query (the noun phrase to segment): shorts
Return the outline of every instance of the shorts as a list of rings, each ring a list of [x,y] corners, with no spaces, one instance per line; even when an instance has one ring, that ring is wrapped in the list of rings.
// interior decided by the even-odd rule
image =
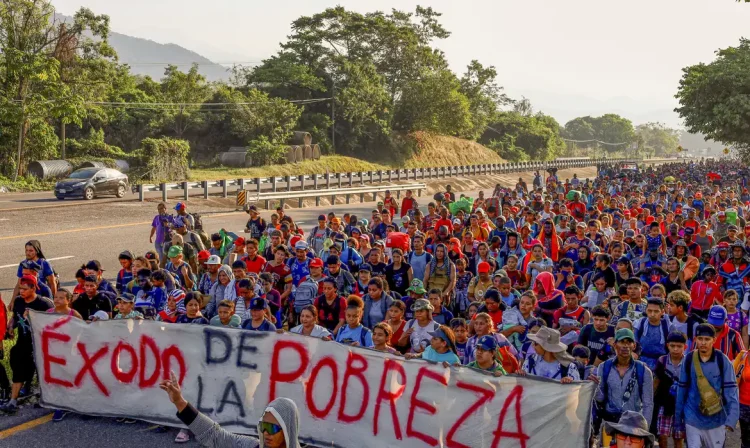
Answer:
[[[657,420],[657,431],[659,436],[673,437],[675,439],[686,439],[686,430],[684,426],[674,421],[674,415],[668,416],[664,414],[664,408],[660,408]]]
[[[29,346],[16,345],[10,349],[10,365],[12,372],[12,377],[13,383],[24,383],[32,380],[36,369],[33,354],[33,349]]]

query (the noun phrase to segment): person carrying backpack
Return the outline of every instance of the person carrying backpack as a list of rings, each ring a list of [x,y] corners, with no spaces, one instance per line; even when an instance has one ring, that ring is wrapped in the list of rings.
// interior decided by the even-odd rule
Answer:
[[[680,370],[675,410],[675,421],[684,422],[686,429],[686,441],[688,447],[719,447],[724,446],[727,430],[733,431],[738,422],[740,409],[737,383],[734,370],[730,360],[720,351],[714,348],[716,332],[713,326],[708,324],[701,324],[696,328],[695,350],[687,354]]]
[[[658,359],[662,356],[667,354],[667,337],[669,333],[669,324],[668,320],[664,318],[664,300],[657,298],[650,298],[647,303],[646,316],[642,317],[636,321],[634,325],[635,329],[636,342],[641,343],[642,351],[639,359],[643,362],[654,372]]]
[[[642,414],[650,425],[653,413],[654,404],[653,397],[653,374],[644,363],[633,358],[633,352],[635,348],[635,337],[631,329],[621,328],[615,332],[615,343],[616,357],[608,360],[599,365],[596,374],[588,378],[598,384],[595,396],[595,402],[597,406],[597,413],[603,421],[612,423],[617,422],[625,411],[634,411]],[[603,446],[609,446],[610,437],[606,433],[602,435]]]
[[[740,427],[742,448],[746,448],[750,447],[750,355],[750,351],[746,350],[739,353],[733,363],[738,386],[740,407],[740,412],[739,423]]]

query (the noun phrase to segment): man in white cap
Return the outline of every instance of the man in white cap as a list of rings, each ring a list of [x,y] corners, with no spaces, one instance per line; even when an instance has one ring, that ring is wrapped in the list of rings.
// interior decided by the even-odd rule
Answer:
[[[202,275],[198,284],[198,290],[203,294],[209,294],[211,288],[218,280],[219,267],[222,265],[219,255],[211,255],[205,263],[206,267],[206,271]]]

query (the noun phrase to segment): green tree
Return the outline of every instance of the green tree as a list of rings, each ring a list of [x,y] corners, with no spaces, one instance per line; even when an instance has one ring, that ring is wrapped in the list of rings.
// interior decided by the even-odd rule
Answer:
[[[579,117],[569,121],[564,128],[564,137],[578,142],[573,142],[577,147],[589,148],[601,146],[605,151],[612,152],[625,149],[631,143],[635,141],[635,130],[631,121],[616,114],[606,114],[599,117]]]
[[[478,60],[474,60],[467,66],[467,70],[460,80],[460,92],[466,96],[469,101],[472,125],[472,129],[469,136],[474,139],[478,138],[485,130],[487,125],[500,106],[510,104],[511,100],[502,91],[502,87],[498,86],[496,81],[497,73],[493,66],[484,67]]]
[[[560,126],[554,118],[540,113],[529,116],[523,115],[514,111],[504,111],[497,113],[488,128],[479,141],[497,150],[500,156],[509,160],[516,161],[532,160],[536,161],[552,159],[564,149],[565,145],[560,135]],[[526,155],[521,157],[520,152]]]
[[[675,153],[679,145],[680,133],[678,130],[670,128],[662,123],[657,123],[649,122],[649,123],[638,125],[635,129],[636,134],[640,141],[639,149],[644,150],[657,156],[667,156]]]
[[[734,146],[745,161],[750,161],[750,102],[747,95],[750,84],[750,40],[743,38],[738,46],[718,50],[716,59],[708,64],[702,63],[684,68],[676,96],[680,104],[675,110],[683,120],[688,131],[692,133],[702,133],[708,138]]]
[[[106,49],[106,40],[108,36],[108,17],[94,15],[90,10],[82,9],[76,13],[72,23],[61,22],[54,17],[54,9],[48,0],[1,0],[0,6],[0,120],[5,131],[0,142],[0,159],[4,174],[12,174],[15,180],[23,171],[29,159],[55,156],[58,139],[49,120],[64,118],[64,122],[80,124],[85,112],[82,96],[63,81],[63,62],[90,55]],[[8,136],[13,136],[14,143]]]
[[[197,126],[203,115],[199,113],[202,107],[200,103],[204,102],[211,94],[211,89],[204,76],[200,75],[197,64],[193,64],[188,72],[181,72],[175,65],[170,65],[166,68],[164,77],[161,81],[161,99],[166,103],[171,103],[164,109],[163,126],[169,129],[170,133],[178,138],[182,138],[184,133],[191,127]]]

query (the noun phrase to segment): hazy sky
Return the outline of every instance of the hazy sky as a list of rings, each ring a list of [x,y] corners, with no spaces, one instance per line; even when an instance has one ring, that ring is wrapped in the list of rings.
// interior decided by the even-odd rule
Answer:
[[[252,0],[52,0],[60,13],[71,14],[83,5],[110,16],[112,31],[165,43],[174,43],[195,51],[217,62],[243,62],[258,61],[274,53],[290,31],[290,22],[302,15],[309,15],[337,4],[362,12],[392,9],[413,10],[415,5],[431,6],[443,14],[442,23],[453,35],[435,44],[445,52],[453,69],[460,72],[472,58],[497,67],[499,82],[513,98],[528,97],[535,107],[553,115],[562,122],[583,114],[599,114],[609,111],[625,114],[636,123],[658,119],[676,125],[679,119],[671,111],[676,105],[674,97],[683,66],[712,61],[715,49],[736,45],[743,35],[750,37],[750,5],[728,0],[647,0],[614,1],[592,0],[494,0],[421,0],[382,0],[329,2],[321,0],[258,1]]]

